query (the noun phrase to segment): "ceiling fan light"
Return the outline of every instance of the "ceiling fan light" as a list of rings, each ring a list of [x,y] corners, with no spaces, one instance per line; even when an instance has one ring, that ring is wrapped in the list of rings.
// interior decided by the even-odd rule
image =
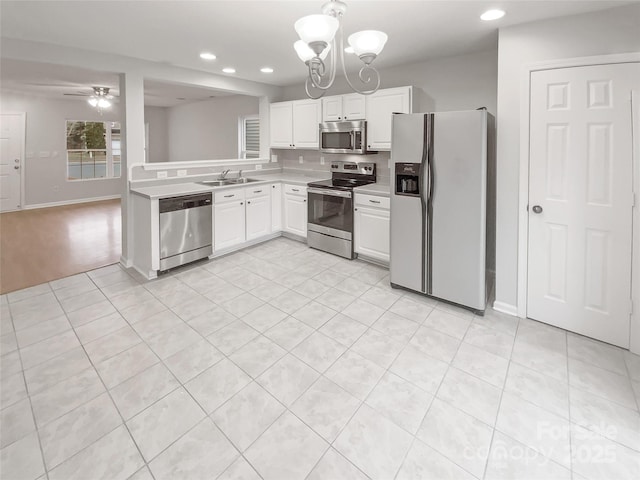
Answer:
[[[366,55],[379,55],[386,43],[388,36],[384,32],[372,30],[364,30],[353,34],[348,37],[348,44],[352,47],[355,54],[359,56]]]
[[[99,98],[97,104],[99,108],[110,108],[111,106],[111,102],[108,100],[104,98]]]
[[[332,41],[339,27],[339,21],[332,16],[320,14],[304,16],[294,23],[294,27],[301,40],[308,44],[315,42],[324,42],[328,44]]]
[[[86,101],[93,107],[97,107],[99,102],[97,98],[92,96]]]

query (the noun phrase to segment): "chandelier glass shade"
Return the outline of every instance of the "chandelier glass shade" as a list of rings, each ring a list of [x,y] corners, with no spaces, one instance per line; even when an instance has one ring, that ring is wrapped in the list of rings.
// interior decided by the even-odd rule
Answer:
[[[301,39],[293,45],[300,59],[308,66],[308,76],[305,82],[305,89],[308,96],[315,99],[322,97],[334,83],[337,67],[338,56],[344,76],[351,89],[358,93],[365,95],[371,94],[378,90],[380,85],[380,76],[378,72],[371,64],[384,48],[388,37],[384,32],[373,30],[366,30],[354,33],[348,37],[348,44],[363,63],[358,75],[362,88],[355,86],[348,77],[346,70],[344,56],[344,44],[341,20],[346,10],[346,4],[339,0],[331,0],[322,7],[323,14],[310,15],[300,18],[293,26]],[[325,65],[325,59],[331,54],[329,61]]]

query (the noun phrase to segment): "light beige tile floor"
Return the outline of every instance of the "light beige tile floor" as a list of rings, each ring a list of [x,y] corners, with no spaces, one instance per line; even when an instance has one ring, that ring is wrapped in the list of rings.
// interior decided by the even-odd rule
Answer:
[[[488,310],[484,317],[388,286],[388,270],[358,261],[349,261],[307,248],[304,244],[281,238],[231,255],[177,270],[149,283],[114,265],[1,296],[0,475],[4,479],[203,479],[420,479],[424,478],[485,479],[504,478],[640,479],[640,358],[620,349],[529,320],[520,320]]]

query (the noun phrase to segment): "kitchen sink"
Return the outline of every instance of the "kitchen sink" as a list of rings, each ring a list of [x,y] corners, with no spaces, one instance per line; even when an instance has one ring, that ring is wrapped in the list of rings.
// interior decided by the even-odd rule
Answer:
[[[223,186],[239,184],[243,184],[261,181],[260,179],[255,179],[242,177],[240,178],[221,179],[211,180],[207,180],[199,182],[198,183],[203,185],[215,187],[216,186]]]
[[[241,178],[235,178],[226,180],[232,184],[241,184],[261,181],[263,180],[244,177],[239,177]]]

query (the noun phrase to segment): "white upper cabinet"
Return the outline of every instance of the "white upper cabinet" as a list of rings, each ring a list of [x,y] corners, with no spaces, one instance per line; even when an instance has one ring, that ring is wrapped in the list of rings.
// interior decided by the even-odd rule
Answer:
[[[361,120],[366,119],[366,96],[359,94],[342,95],[342,111],[344,120]]]
[[[367,146],[369,150],[391,150],[391,119],[393,113],[412,113],[414,99],[411,86],[378,90],[372,95],[350,94],[325,97],[321,101],[312,99],[272,103],[270,107],[270,148],[292,149],[290,148],[319,149],[319,123],[324,121],[367,120]]]
[[[365,96],[358,94],[350,94],[348,95],[342,95],[326,97],[322,99],[322,103],[323,121],[358,120],[365,119],[366,105]]]
[[[275,148],[294,148],[317,149],[319,144],[319,130],[318,126],[321,121],[321,104],[319,100],[299,100],[294,101],[274,103],[270,105],[270,147]]]
[[[380,90],[366,97],[367,129],[367,145],[370,150],[390,150],[391,146],[391,126],[393,113],[412,113],[412,88],[409,86]]]
[[[329,97],[322,98],[322,108],[323,120],[324,122],[331,121],[337,121],[342,119],[342,96],[331,96]]]
[[[318,149],[319,145],[319,124],[321,121],[321,104],[319,100],[301,100],[293,102],[293,115],[292,119],[293,131],[293,147],[298,148],[305,148]]]
[[[274,103],[270,105],[270,132],[271,148],[291,148],[293,144],[293,127],[292,129],[293,115],[292,102],[283,102],[279,103]]]

